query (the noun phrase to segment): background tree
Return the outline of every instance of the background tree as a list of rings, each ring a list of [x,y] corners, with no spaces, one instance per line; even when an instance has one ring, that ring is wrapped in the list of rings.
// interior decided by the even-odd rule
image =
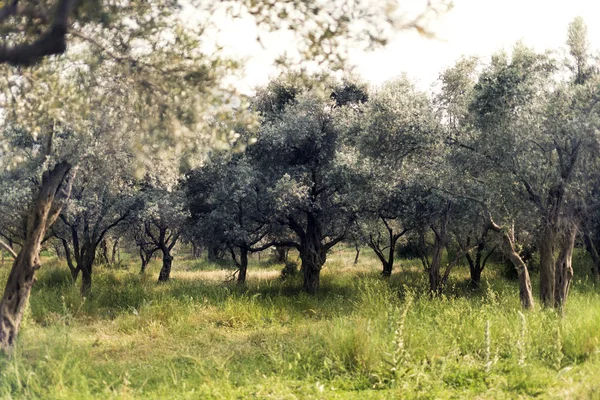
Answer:
[[[161,251],[162,255],[162,267],[160,271],[158,281],[163,282],[169,280],[171,272],[173,257],[173,249],[181,236],[184,227],[190,213],[186,207],[185,194],[180,186],[171,188],[154,186],[145,189],[143,194],[144,198],[144,205],[138,216],[143,226],[146,241],[150,244],[150,250],[153,246]]]
[[[347,115],[350,121],[353,116],[356,122],[349,124],[350,143],[357,147],[362,156],[367,157],[359,165],[368,178],[368,188],[363,189],[362,195],[357,193],[356,197],[362,217],[370,222],[361,226],[367,230],[364,235],[368,238],[367,243],[373,250],[383,265],[382,275],[388,276],[392,273],[396,243],[406,232],[414,227],[414,197],[421,190],[416,183],[417,178],[414,172],[423,156],[427,156],[438,137],[438,123],[432,103],[426,94],[417,90],[405,76],[385,83],[382,87],[372,93],[359,111]]]
[[[273,244],[264,241],[269,233],[270,218],[269,213],[271,208],[267,196],[267,189],[259,180],[258,173],[246,156],[238,154],[231,156],[215,154],[206,166],[189,175],[187,181],[187,194],[190,201],[190,211],[196,234],[227,247],[238,269],[237,274],[237,283],[244,283],[246,279],[249,253],[264,250]]]
[[[325,262],[327,253],[333,246],[345,238],[350,224],[355,217],[350,200],[354,185],[360,181],[353,169],[355,157],[350,149],[342,147],[336,120],[337,112],[331,99],[323,95],[319,97],[314,91],[296,95],[273,120],[266,119],[260,130],[257,143],[248,150],[268,185],[275,206],[273,211],[276,222],[293,234],[296,238],[291,245],[299,250],[304,276],[304,290],[313,293],[318,290],[320,270]]]
[[[67,261],[74,283],[80,272],[82,277],[81,290],[82,295],[89,295],[92,285],[92,269],[101,244],[108,234],[131,217],[137,202],[133,178],[134,168],[134,155],[129,152],[127,133],[121,132],[112,141],[99,143],[95,148],[96,157],[90,157],[80,164],[79,173],[73,184],[72,195],[60,216],[60,222],[55,230],[64,247]],[[117,134],[114,126],[103,126]],[[111,154],[115,157],[107,159],[104,154]]]

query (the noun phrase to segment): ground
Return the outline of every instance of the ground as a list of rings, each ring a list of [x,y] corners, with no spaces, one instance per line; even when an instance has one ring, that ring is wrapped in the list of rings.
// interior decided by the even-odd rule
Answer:
[[[433,298],[426,294],[426,278],[417,260],[400,260],[390,281],[379,278],[379,264],[365,248],[357,266],[353,264],[354,248],[335,248],[323,270],[321,292],[314,297],[301,292],[301,278],[279,279],[280,265],[268,263],[266,254],[252,260],[246,287],[224,282],[231,273],[230,267],[176,257],[171,282],[156,284],[160,261],[153,261],[146,275],[139,275],[137,261],[125,259],[120,269],[98,266],[95,271],[92,296],[81,300],[77,286],[72,285],[64,262],[47,255],[33,291],[16,352],[11,359],[0,359],[0,398],[84,399],[88,398],[199,399],[259,398],[264,399],[511,398],[600,398],[600,354],[600,287],[587,276],[588,262],[580,252],[575,256],[576,275],[564,317],[549,309],[520,313],[517,282],[505,279],[501,262],[491,265],[483,274],[485,280],[479,290],[469,288],[467,267],[457,268],[444,296]],[[2,285],[9,271],[6,264],[0,274]]]

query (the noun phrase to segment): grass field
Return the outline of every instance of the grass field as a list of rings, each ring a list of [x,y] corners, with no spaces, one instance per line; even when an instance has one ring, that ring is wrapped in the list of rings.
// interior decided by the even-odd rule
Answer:
[[[16,353],[11,359],[0,359],[0,397],[57,399],[114,398],[227,399],[231,398],[314,399],[459,398],[600,398],[600,288],[586,277],[587,262],[581,256],[573,261],[577,270],[564,319],[551,310],[537,310],[520,314],[517,284],[501,277],[499,265],[492,265],[484,273],[485,282],[480,290],[470,289],[466,283],[469,271],[463,267],[455,271],[445,296],[432,299],[425,292],[427,278],[416,261],[401,260],[389,282],[378,277],[379,265],[366,249],[357,266],[353,265],[353,250],[335,250],[323,270],[321,293],[312,297],[300,291],[300,277],[283,281],[277,277],[282,266],[252,262],[246,287],[223,282],[232,271],[200,261],[175,259],[171,282],[156,284],[159,263],[154,261],[145,277],[139,275],[136,259],[125,269],[96,268],[92,297],[82,301],[77,288],[70,284],[68,270],[55,259],[47,258],[33,291]],[[6,266],[0,277],[3,286],[8,272]]]

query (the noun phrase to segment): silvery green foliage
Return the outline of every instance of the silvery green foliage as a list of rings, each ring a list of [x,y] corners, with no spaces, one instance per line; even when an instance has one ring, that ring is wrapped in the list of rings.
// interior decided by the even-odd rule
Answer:
[[[360,154],[360,161],[357,165],[368,179],[365,189],[355,193],[355,201],[360,212],[359,231],[363,241],[370,245],[384,264],[393,261],[393,250],[397,240],[409,230],[415,229],[421,222],[422,211],[417,209],[418,199],[424,199],[430,195],[431,187],[435,186],[439,178],[434,170],[439,168],[439,157],[437,153],[442,139],[439,121],[432,102],[426,93],[418,91],[405,76],[386,83],[370,94],[369,99],[360,110],[353,122],[347,129],[352,140]]]
[[[138,202],[137,197],[137,190],[135,182],[136,158],[130,147],[131,138],[124,131],[120,135],[112,137],[110,141],[95,141],[90,143],[88,156],[80,160],[78,173],[74,181],[71,196],[60,216],[61,221],[55,228],[56,235],[66,239],[74,246],[79,246],[74,242],[77,234],[79,244],[94,243],[96,247],[108,232],[121,224],[126,222]],[[105,129],[113,128],[105,125]]]
[[[544,54],[537,54],[522,46],[516,46],[511,59],[503,54],[496,55],[490,64],[482,73],[474,90],[474,97],[469,109],[474,117],[473,128],[462,134],[452,136],[459,157],[467,157],[464,170],[474,194],[507,209],[513,201],[512,209],[521,213],[537,213],[551,206],[547,202],[553,200],[548,196],[555,190],[561,190],[560,207],[566,212],[570,203],[574,208],[581,200],[585,201],[585,195],[594,185],[593,181],[581,178],[590,172],[585,166],[594,159],[597,146],[598,110],[594,107],[598,94],[595,78],[581,85],[562,80],[556,61]]]
[[[271,209],[267,193],[267,189],[260,180],[259,174],[246,155],[236,154],[213,153],[206,165],[189,174],[185,184],[192,219],[191,220],[194,233],[201,241],[210,246],[224,245],[234,248],[243,248],[250,250],[261,241],[266,242],[266,237],[269,232],[270,213]]]
[[[410,155],[420,158],[424,155],[429,155],[428,151],[439,138],[439,123],[429,96],[425,93],[417,90],[412,82],[405,77],[401,77],[385,83],[372,94],[366,104],[364,113],[361,117],[361,131],[357,144],[363,153],[376,158],[383,164],[395,168],[401,167],[403,161]]]
[[[568,42],[573,60],[568,69],[550,53],[538,53],[518,43],[509,57],[506,53],[498,53],[482,68],[473,86],[469,77],[469,69],[459,65],[443,76],[445,90],[452,87],[449,83],[463,82],[468,106],[462,101],[448,101],[446,105],[452,104],[451,112],[458,110],[459,125],[447,124],[448,134],[447,142],[451,145],[450,167],[460,173],[460,179],[449,185],[452,191],[489,211],[505,226],[514,226],[519,241],[540,246],[541,293],[544,303],[551,306],[561,306],[565,302],[572,273],[571,264],[572,239],[577,228],[597,206],[597,199],[594,193],[597,186],[598,134],[600,126],[598,77],[591,68],[583,34],[585,30],[576,21],[570,29]],[[449,90],[441,98],[453,100]],[[462,74],[451,74],[462,70]]]
[[[185,194],[180,185],[172,188],[167,188],[163,186],[149,186],[142,188],[140,196],[142,202],[142,206],[136,216],[139,222],[144,225],[146,235],[158,247],[166,246],[172,249],[181,235],[189,218],[189,212],[186,201]]]
[[[284,225],[297,223],[301,225],[309,213],[317,217],[322,227],[322,238],[334,239],[346,233],[354,213],[350,197],[352,193],[352,186],[359,183],[353,167],[357,157],[353,153],[354,149],[342,146],[336,122],[337,115],[329,99],[320,98],[312,93],[299,95],[295,104],[287,106],[277,119],[264,124],[259,133],[257,143],[248,150],[258,164],[260,170],[269,182],[269,194],[273,199],[275,219]]]

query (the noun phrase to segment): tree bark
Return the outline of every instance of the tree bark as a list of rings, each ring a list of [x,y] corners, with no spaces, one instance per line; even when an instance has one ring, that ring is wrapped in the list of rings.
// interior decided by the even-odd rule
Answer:
[[[355,258],[353,264],[356,265],[358,264],[358,262],[360,254],[360,250],[361,250],[359,246],[355,246],[356,252]]]
[[[275,246],[276,260],[277,263],[285,264],[287,261],[288,257],[289,247],[281,246]]]
[[[547,221],[542,229],[539,242],[540,260],[540,295],[542,302],[545,306],[553,307],[555,304],[555,297],[556,273],[555,244],[556,232],[552,222]]]
[[[559,254],[556,261],[556,281],[554,297],[555,301],[554,306],[564,311],[564,306],[566,302],[571,281],[573,276],[572,257],[577,231],[577,225],[571,221],[560,239],[559,246]]]
[[[445,279],[442,279],[441,272],[440,274],[444,247],[446,249],[448,242],[448,235],[447,230],[450,214],[451,203],[449,201],[443,211],[443,213],[440,217],[439,225],[437,227],[432,223],[431,228],[435,235],[432,259],[428,269],[430,289],[431,294],[442,294]]]
[[[163,263],[160,272],[158,281],[160,282],[164,282],[169,281],[172,264],[173,257],[171,255],[169,249],[165,248],[161,249],[163,253]]]
[[[119,251],[119,239],[121,239],[117,237],[114,241],[112,248],[111,258],[110,262],[112,265],[116,265],[116,263],[120,261],[120,257],[117,256]]]
[[[501,227],[494,223],[490,216],[488,216],[488,228],[502,235],[504,246],[504,251],[513,264],[518,273],[520,298],[521,304],[524,309],[533,309],[534,305],[534,301],[532,291],[530,278],[527,266],[516,250],[513,237],[509,233],[508,231],[502,229]]]
[[[384,219],[382,219],[388,231],[388,245],[382,248],[380,245],[379,238],[376,241],[371,235],[367,244],[375,253],[382,264],[382,276],[387,278],[391,276],[395,258],[395,249],[397,242],[407,231],[406,229],[398,233],[394,233],[393,229],[388,225]],[[357,246],[357,254],[355,264],[358,259],[358,253],[360,250]],[[388,253],[386,258],[384,251],[387,247]]]
[[[101,254],[101,258],[102,262],[107,263],[105,264],[110,264],[110,258],[108,254],[108,245],[106,237],[105,239],[101,241],[100,246]]]
[[[81,296],[87,297],[90,295],[92,287],[92,279],[93,265],[95,260],[96,250],[97,246],[93,242],[88,242],[84,244],[81,250],[80,257],[78,261],[78,267],[81,271],[82,279],[80,290]]]
[[[70,271],[73,285],[76,282],[80,271],[80,267],[79,266],[75,267],[73,263],[71,250],[69,247],[68,241],[66,239],[60,238],[61,242],[62,242],[68,267]]]
[[[318,292],[320,285],[320,268],[315,260],[308,257],[304,258],[306,259],[302,259],[302,268],[304,280],[303,285],[303,290],[311,294],[314,294]]]
[[[469,282],[472,288],[479,288],[481,283],[481,272],[482,272],[479,266],[476,261],[472,261],[474,260],[468,255],[467,256],[467,260],[469,264],[470,274],[470,280]]]
[[[314,294],[318,291],[320,284],[320,272],[326,259],[326,250],[321,242],[322,237],[319,222],[316,216],[309,214],[307,217],[307,229],[301,240],[300,253],[301,262],[301,267],[304,276],[303,289],[309,293]]]
[[[248,250],[245,246],[240,249],[240,261],[238,266],[239,270],[238,274],[237,281],[240,284],[244,284],[246,280],[247,273],[248,259]]]
[[[431,263],[429,267],[428,274],[429,279],[430,291],[433,294],[441,294],[442,290],[441,280],[442,281],[440,272],[444,246],[442,239],[438,239],[436,233],[436,237],[434,247],[434,251]]]
[[[91,293],[92,283],[92,264],[88,265],[81,266],[81,269],[82,281],[80,290],[81,296],[86,297]]]
[[[153,253],[147,253],[142,249],[140,248],[139,252],[141,260],[141,267],[140,274],[144,274],[146,270],[148,264],[151,258]]]
[[[487,262],[489,256],[495,251],[495,246],[484,258],[483,256],[486,244],[485,238],[480,238],[477,244],[475,257],[474,261],[468,251],[465,256],[469,264],[470,274],[470,285],[474,288],[479,288],[481,281],[481,275],[484,269]]]
[[[32,286],[35,280],[35,273],[41,266],[39,257],[40,247],[48,228],[54,223],[60,212],[64,201],[70,196],[73,175],[70,163],[62,162],[55,165],[53,169],[44,172],[38,193],[31,207],[28,218],[26,239],[17,257],[14,262],[7,281],[0,306],[0,350],[7,354],[12,352]]]

